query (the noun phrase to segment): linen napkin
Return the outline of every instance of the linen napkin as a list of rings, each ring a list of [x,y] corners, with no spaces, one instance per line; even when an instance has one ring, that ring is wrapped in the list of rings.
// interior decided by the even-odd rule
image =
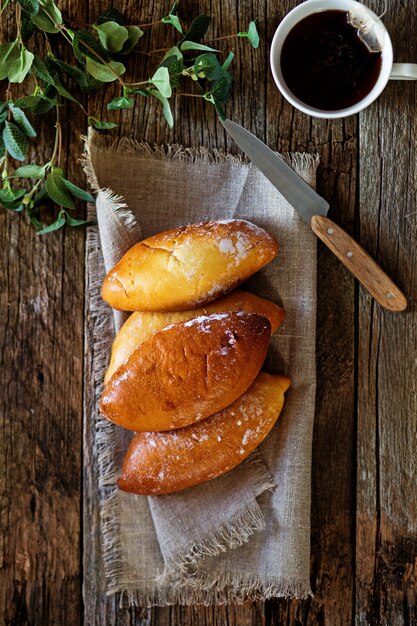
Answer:
[[[120,592],[127,604],[150,605],[226,603],[280,596],[305,597],[309,594],[310,539],[311,453],[315,389],[316,240],[310,229],[257,169],[240,158],[204,148],[154,147],[124,139],[114,142],[93,132],[86,142],[85,168],[91,185],[98,192],[96,206],[98,227],[90,227],[87,239],[88,304],[93,320],[93,359],[96,408],[114,334],[127,315],[113,312],[100,298],[100,287],[106,272],[134,242],[162,230],[202,220],[240,217],[262,226],[279,241],[279,257],[250,280],[244,287],[284,306],[287,319],[273,337],[265,366],[266,371],[288,375],[292,380],[283,411],[274,429],[256,452],[240,466],[213,481],[171,495],[148,498],[120,492],[115,485],[132,434],[103,419],[95,408],[92,417],[96,427],[95,450],[99,471],[103,556],[108,593]],[[317,157],[297,154],[286,157],[309,184],[314,184]]]

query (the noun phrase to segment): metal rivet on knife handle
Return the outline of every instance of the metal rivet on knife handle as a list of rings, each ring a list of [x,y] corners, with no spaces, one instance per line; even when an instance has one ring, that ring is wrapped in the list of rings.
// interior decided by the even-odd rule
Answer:
[[[366,253],[360,245],[356,242],[340,227],[325,216],[317,215],[312,218],[311,227],[314,232],[361,283],[378,302],[385,308],[394,312],[403,311],[408,306],[406,297],[374,260]]]

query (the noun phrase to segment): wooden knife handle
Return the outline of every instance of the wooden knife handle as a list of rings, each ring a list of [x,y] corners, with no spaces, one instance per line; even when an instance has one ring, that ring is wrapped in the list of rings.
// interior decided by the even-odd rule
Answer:
[[[407,306],[407,300],[405,296],[381,268],[364,250],[355,240],[336,224],[325,216],[317,215],[312,218],[311,225],[313,231],[361,283],[378,302],[385,308],[394,312],[403,311]]]

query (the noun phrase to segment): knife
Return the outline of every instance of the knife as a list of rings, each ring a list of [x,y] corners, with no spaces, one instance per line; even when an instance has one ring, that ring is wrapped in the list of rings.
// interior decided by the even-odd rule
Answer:
[[[244,128],[229,119],[221,121],[226,130],[242,150],[260,170],[273,185],[311,227],[313,231],[380,304],[385,308],[394,312],[403,311],[407,306],[407,298],[375,261],[366,253],[364,249],[339,226],[327,217],[329,204],[312,188],[280,157],[255,136]]]

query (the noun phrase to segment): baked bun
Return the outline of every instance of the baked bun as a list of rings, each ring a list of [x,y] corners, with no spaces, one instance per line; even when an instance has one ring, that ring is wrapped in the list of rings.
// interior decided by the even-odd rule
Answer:
[[[271,326],[271,333],[273,333],[283,321],[285,316],[284,310],[276,304],[245,291],[236,290],[202,308],[177,312],[133,312],[117,335],[113,343],[110,363],[104,379],[105,385],[119,367],[126,361],[134,350],[156,332],[172,324],[191,319],[195,317],[230,311],[244,311],[261,315],[269,319]]]
[[[176,311],[197,308],[230,291],[274,258],[277,253],[277,243],[265,230],[245,220],[223,220],[189,225],[160,233],[134,245],[107,275],[102,286],[102,296],[113,308],[129,311]]]
[[[201,420],[224,408],[243,394],[252,383],[261,368],[267,351],[271,327],[269,320],[262,316],[243,312],[231,312],[199,317],[170,326],[154,334],[131,354],[128,360],[117,371],[105,388],[100,403],[100,410],[105,417],[123,427],[137,431],[158,431],[179,428]]]
[[[139,433],[133,438],[125,458],[121,475],[117,483],[120,489],[137,494],[148,495],[157,495],[175,492],[214,478],[230,470],[239,464],[263,441],[274,425],[284,404],[284,394],[291,382],[287,377],[275,376],[261,372],[248,390],[230,406],[200,422],[171,432],[151,433]]]

